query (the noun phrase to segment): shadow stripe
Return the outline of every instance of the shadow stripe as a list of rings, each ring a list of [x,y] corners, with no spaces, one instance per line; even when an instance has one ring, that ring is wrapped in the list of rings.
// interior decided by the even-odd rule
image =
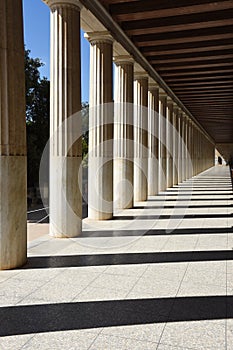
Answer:
[[[119,216],[115,216],[111,219],[114,220],[159,220],[174,219],[197,219],[214,218],[212,219],[221,218],[226,218],[233,217],[233,213],[229,213],[231,214],[197,214],[177,215],[173,214],[169,215],[159,215],[161,214],[155,215],[136,215],[138,214],[131,215]]]
[[[223,204],[215,205],[209,204],[211,205],[189,205],[185,206],[179,205],[173,205],[155,206],[134,206],[132,209],[169,209],[176,209],[174,208],[180,209],[178,208],[185,209],[191,209],[208,208],[208,209],[215,208],[224,208],[233,207],[233,204]]]
[[[233,318],[233,297],[217,296],[206,297],[187,297],[123,300],[71,303],[49,304],[6,307],[0,307],[0,314],[1,323],[0,332],[0,336],[5,336],[25,334],[71,330],[118,326],[146,324],[165,322],[172,322],[191,321]],[[226,312],[226,302],[228,305],[228,312]]]
[[[151,229],[145,232],[145,230],[115,230],[89,231],[83,231],[80,237],[80,238],[91,237],[110,237],[133,236],[140,236],[163,235],[178,235],[201,234],[223,234],[232,233],[233,231],[233,227],[222,227],[218,228],[195,228],[187,229],[189,228],[180,229],[176,229],[168,233],[166,229]]]
[[[110,254],[71,255],[55,256],[29,257],[24,269],[51,268],[78,267],[99,266],[111,265],[140,264],[162,263],[185,262],[214,261],[233,260],[233,250],[218,250],[216,251],[193,251],[171,252],[142,253],[132,253]]]

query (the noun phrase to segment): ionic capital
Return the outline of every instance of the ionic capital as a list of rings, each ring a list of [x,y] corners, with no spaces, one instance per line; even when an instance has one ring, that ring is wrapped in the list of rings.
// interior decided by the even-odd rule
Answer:
[[[148,88],[149,91],[159,90],[159,85],[154,81],[149,81]]]
[[[53,10],[59,8],[66,7],[70,7],[75,9],[79,11],[81,10],[83,6],[80,2],[79,0],[43,0],[44,3],[49,6],[51,10]]]
[[[147,80],[148,82],[149,77],[147,72],[145,71],[142,71],[138,72],[134,72],[134,80]]]
[[[132,56],[130,55],[118,55],[113,57],[113,60],[116,65],[122,65],[127,64],[132,65],[134,64],[134,60]]]
[[[163,89],[159,88],[159,99],[162,101],[166,102],[167,100],[167,96],[168,98],[167,94]]]
[[[172,98],[169,96],[167,96],[167,104],[169,108],[173,108],[174,104]]]
[[[108,43],[112,44],[114,42],[114,38],[112,36],[109,31],[97,31],[95,32],[88,32],[84,34],[84,36],[90,43],[91,44],[104,43]]]

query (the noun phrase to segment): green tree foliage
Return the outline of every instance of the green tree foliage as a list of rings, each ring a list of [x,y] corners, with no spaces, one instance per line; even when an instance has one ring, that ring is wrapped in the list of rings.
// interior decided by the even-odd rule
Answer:
[[[27,138],[27,146],[28,164],[27,168],[28,180],[28,187],[38,186],[39,180],[39,170],[40,160],[45,146],[48,140],[49,136],[49,86],[50,86],[49,82],[45,77],[41,78],[39,70],[43,65],[40,59],[36,58],[30,58],[30,50],[25,50],[25,56],[26,100],[26,116]]]

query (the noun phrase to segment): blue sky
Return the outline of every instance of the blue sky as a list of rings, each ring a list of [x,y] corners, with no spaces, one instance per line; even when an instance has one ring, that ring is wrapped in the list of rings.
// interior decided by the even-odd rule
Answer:
[[[31,56],[35,58],[38,57],[44,62],[44,66],[41,70],[41,75],[49,78],[50,62],[50,9],[40,0],[23,0],[24,20],[24,36],[26,48],[31,50]],[[81,56],[82,78],[82,101],[89,101],[89,44],[86,39],[82,38],[84,33],[81,30]]]

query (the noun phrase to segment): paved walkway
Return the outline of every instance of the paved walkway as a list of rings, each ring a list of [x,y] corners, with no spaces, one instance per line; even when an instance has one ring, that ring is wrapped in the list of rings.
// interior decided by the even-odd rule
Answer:
[[[228,167],[222,166],[213,168],[190,180],[142,203],[137,203],[134,209],[118,213],[112,221],[95,223],[89,220],[84,220],[84,232],[82,237],[74,239],[52,239],[46,233],[48,224],[37,225],[31,223],[29,229],[31,237],[28,252],[29,257],[27,266],[22,269],[0,272],[0,350],[32,349],[55,350],[62,349],[89,350],[147,350],[176,350],[181,349],[212,350],[233,349],[233,197]]]

